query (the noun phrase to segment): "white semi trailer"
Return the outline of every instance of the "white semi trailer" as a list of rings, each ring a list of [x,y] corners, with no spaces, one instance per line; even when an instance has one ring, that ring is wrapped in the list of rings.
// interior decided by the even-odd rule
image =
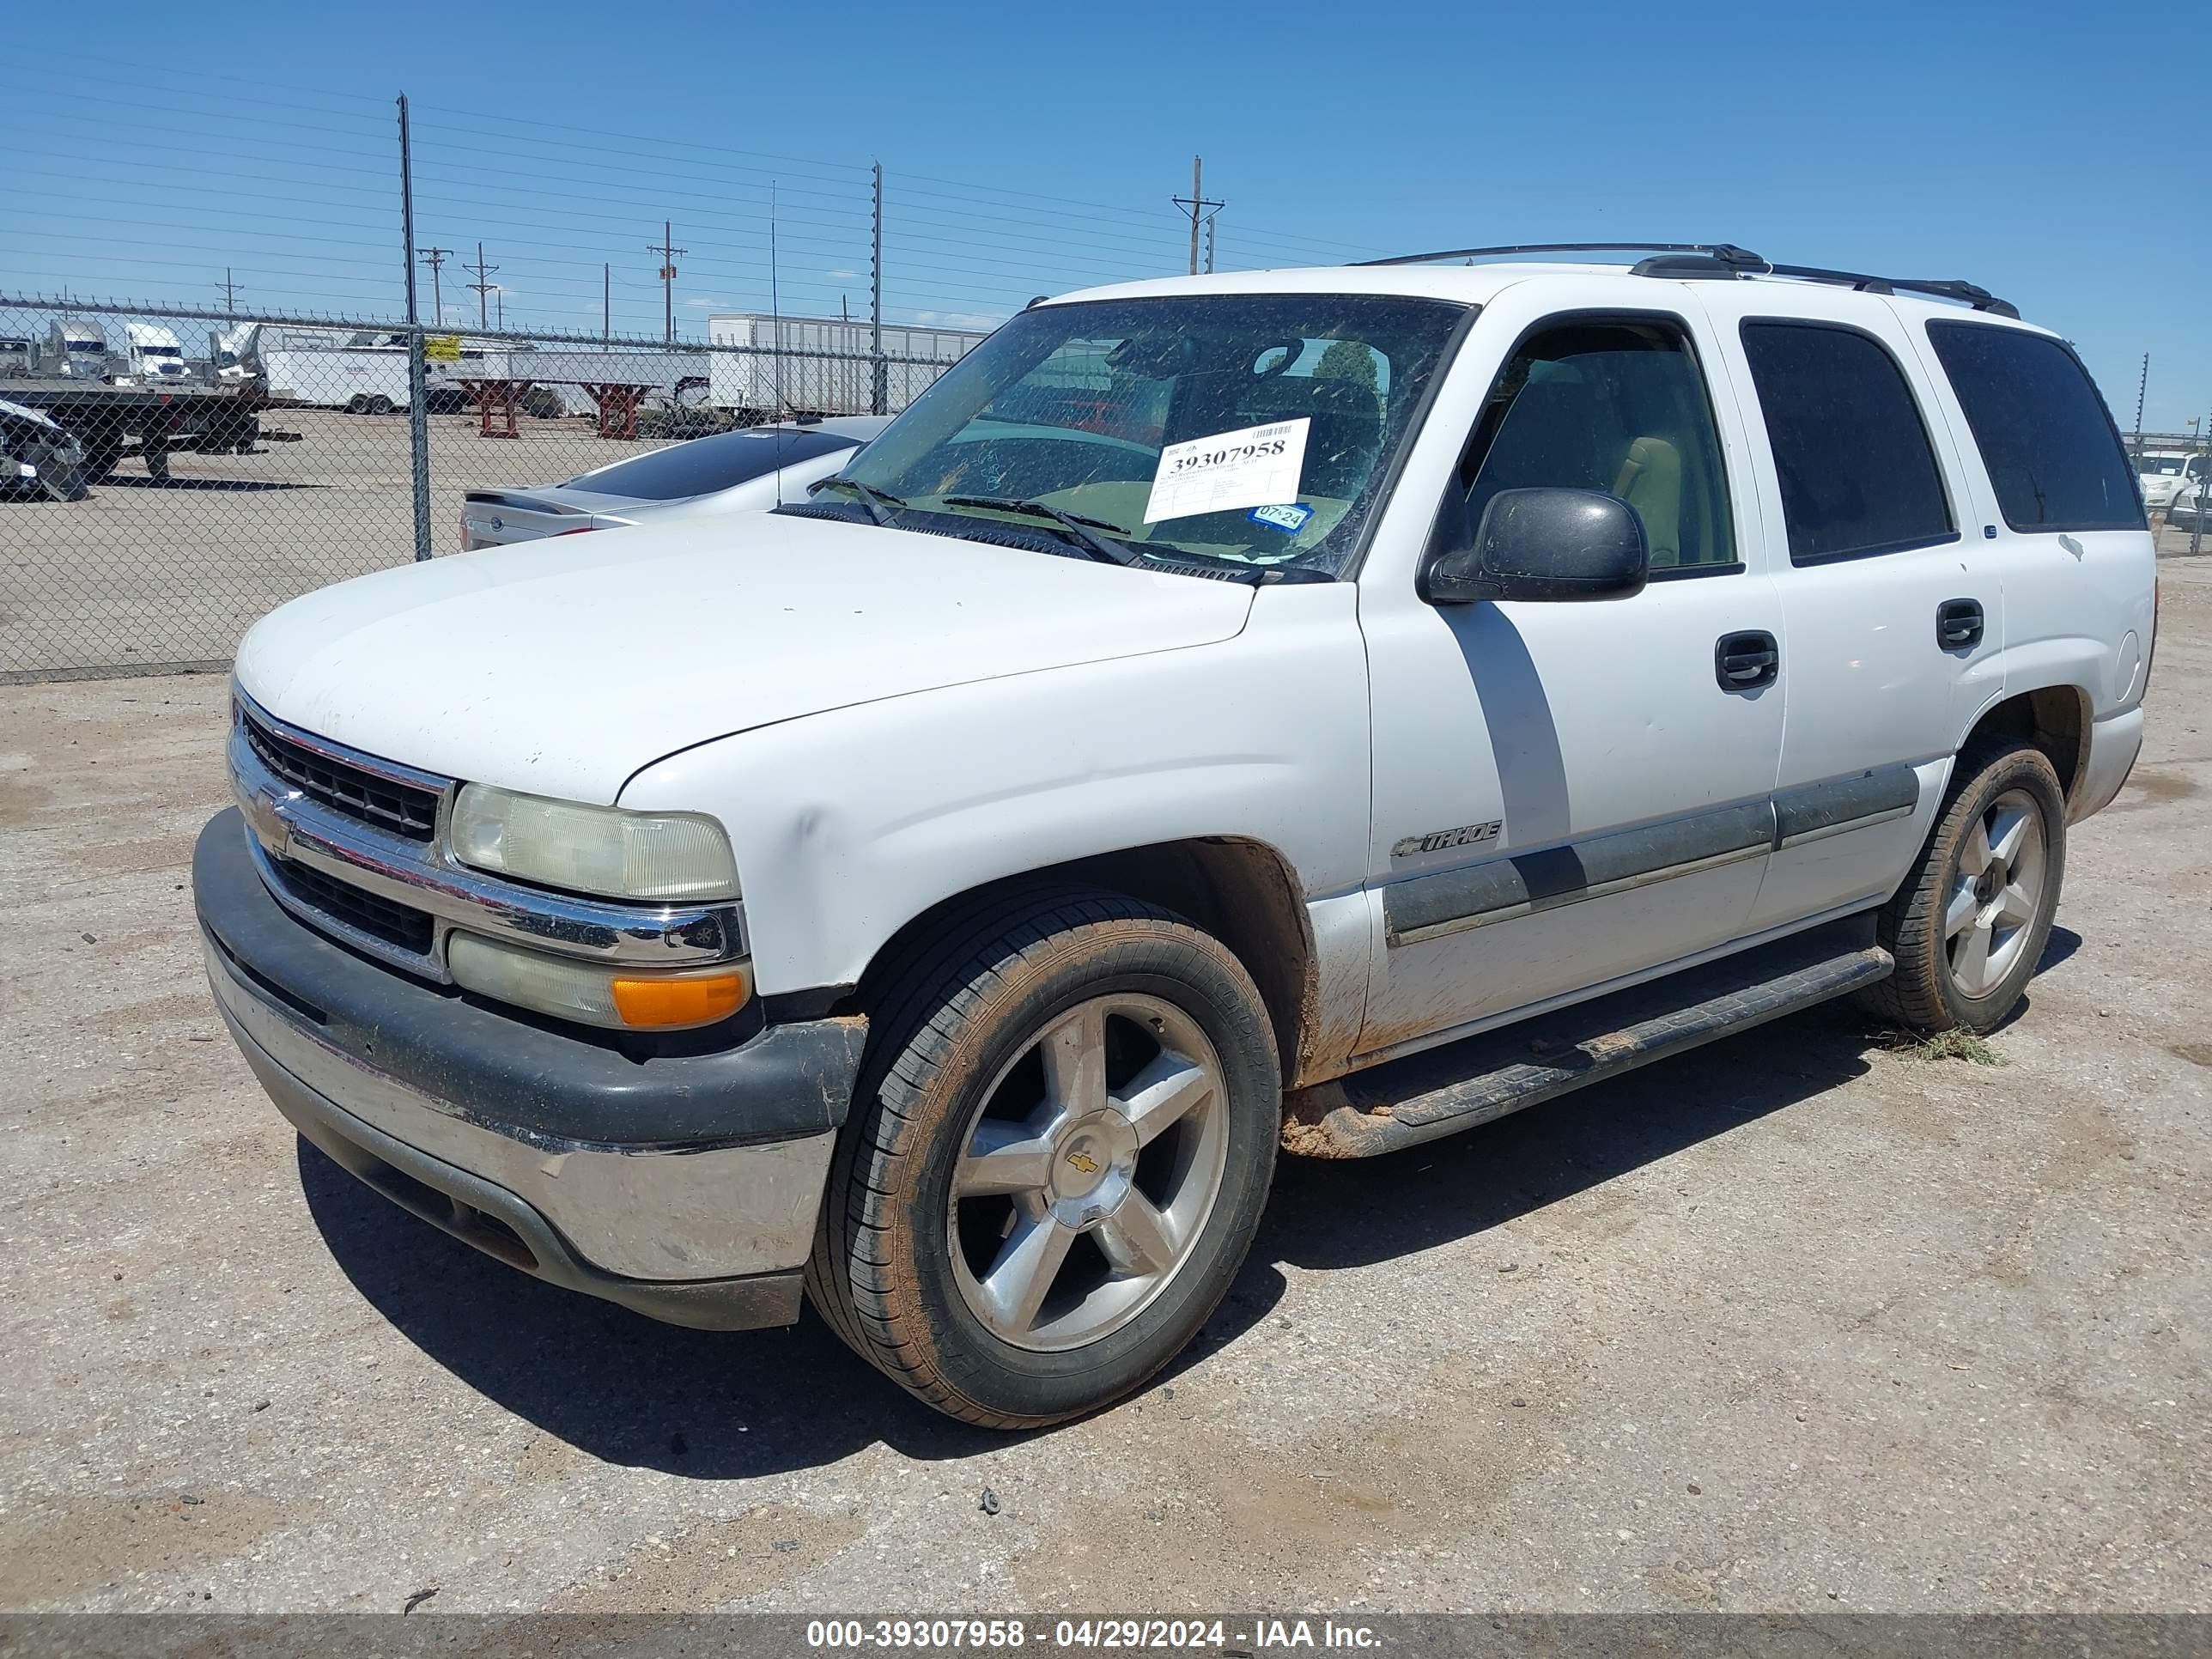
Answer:
[[[881,412],[874,407],[874,334],[867,321],[784,316],[764,313],[718,313],[708,318],[708,342],[712,349],[708,399],[713,406],[752,420],[787,414],[843,415],[902,411],[947,368],[988,337],[988,331],[885,325],[881,331],[885,402]]]

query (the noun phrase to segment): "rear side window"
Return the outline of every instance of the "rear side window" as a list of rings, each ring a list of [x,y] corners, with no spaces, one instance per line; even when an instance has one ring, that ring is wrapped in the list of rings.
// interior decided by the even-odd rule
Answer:
[[[732,488],[794,463],[858,447],[858,440],[831,434],[801,430],[737,430],[673,445],[565,482],[574,488],[605,495],[641,500],[672,501]]]
[[[2055,339],[2022,331],[1964,322],[1934,321],[1927,325],[1930,342],[1960,400],[2008,524],[2017,532],[2145,528],[2142,504],[2120,440],[2092,380],[2073,352]]]
[[[1893,552],[1954,539],[1957,534],[1927,430],[1904,374],[1884,346],[1856,331],[1816,324],[1756,321],[1743,324],[1742,337],[1777,466],[1793,564]]]

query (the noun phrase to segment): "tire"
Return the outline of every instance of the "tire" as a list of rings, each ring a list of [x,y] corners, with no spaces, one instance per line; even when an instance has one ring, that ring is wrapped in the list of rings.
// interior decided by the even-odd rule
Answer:
[[[81,475],[86,483],[100,483],[108,478],[122,458],[122,448],[119,441],[104,440],[97,443],[85,444],[85,459]]]
[[[806,1284],[816,1309],[853,1349],[926,1402],[963,1421],[1004,1430],[1042,1426],[1091,1412],[1134,1390],[1184,1347],[1220,1303],[1249,1249],[1266,1201],[1279,1133],[1280,1083],[1272,1024],[1249,975],[1225,946],[1170,912],[1109,892],[1054,887],[988,900],[953,917],[865,994],[875,1027],[850,1117],[842,1131]]]
[[[159,439],[142,440],[142,459],[149,478],[156,482],[167,483],[171,476],[168,446]]]
[[[393,400],[381,394],[370,396],[367,402],[366,413],[374,416],[388,416],[395,412],[397,406]]]
[[[367,413],[369,407],[369,398],[365,394],[353,394],[344,406],[344,412],[356,416]]]
[[[1944,808],[1909,878],[1877,915],[1877,939],[1896,959],[1893,975],[1869,989],[1862,1000],[1876,1016],[1927,1035],[1960,1028],[1979,1034],[1993,1030],[2012,1015],[2045,950],[2063,884],[2065,828],[2063,792],[2050,760],[2033,748],[2006,746],[1964,754],[1956,763]]]

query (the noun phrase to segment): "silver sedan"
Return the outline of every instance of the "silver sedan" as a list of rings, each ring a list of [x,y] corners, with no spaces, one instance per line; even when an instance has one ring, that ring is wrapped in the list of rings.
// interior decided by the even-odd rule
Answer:
[[[460,543],[463,550],[695,514],[767,510],[783,501],[806,500],[808,485],[839,472],[857,450],[889,424],[890,416],[854,416],[737,428],[629,457],[550,486],[468,491],[463,497]]]

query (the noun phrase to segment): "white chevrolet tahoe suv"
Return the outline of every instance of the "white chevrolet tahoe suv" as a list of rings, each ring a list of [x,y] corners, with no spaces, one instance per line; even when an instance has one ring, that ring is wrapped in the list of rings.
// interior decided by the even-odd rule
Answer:
[[[1978,288],[1780,266],[1724,245],[1658,249],[1634,266],[1450,258],[1141,283],[1031,305],[952,369],[835,478],[773,514],[497,549],[366,576],[284,605],[241,643],[228,754],[238,802],[204,830],[193,872],[213,991],[248,1062],[301,1133],[398,1204],[522,1270],[666,1321],[721,1329],[792,1322],[805,1297],[855,1351],[945,1412],[1007,1428],[1061,1420],[1132,1391],[1185,1346],[1223,1297],[1256,1231],[1278,1149],[1337,1158],[1401,1149],[1845,992],[1911,1028],[1990,1030],[2014,1011],[2053,923],[2069,826],[2112,800],[2137,754],[2154,623],[2154,554],[2132,473],[2104,404],[2072,349]]]

